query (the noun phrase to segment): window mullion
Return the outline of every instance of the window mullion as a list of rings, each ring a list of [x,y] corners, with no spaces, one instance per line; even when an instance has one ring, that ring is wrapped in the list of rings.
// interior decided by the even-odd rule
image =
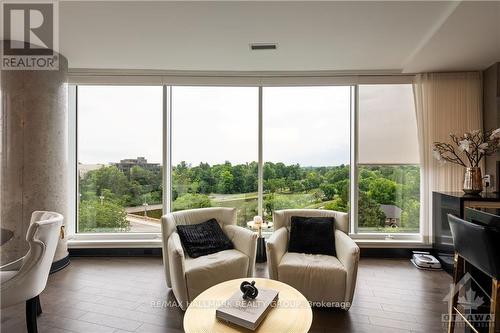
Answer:
[[[172,171],[172,123],[172,90],[171,86],[163,85],[163,143],[164,143],[162,151],[163,155],[163,210],[165,214],[171,212],[172,196],[172,177],[171,179]]]
[[[258,110],[258,215],[263,217],[263,162],[264,164],[263,157],[263,87],[259,85],[258,99],[259,97]]]
[[[358,190],[357,192],[358,184],[358,171],[357,167],[358,153],[358,120],[359,100],[359,96],[358,92],[360,88],[356,85],[351,87],[351,154],[350,158],[351,162],[350,173],[350,218],[351,228],[350,233],[357,234],[358,232]]]

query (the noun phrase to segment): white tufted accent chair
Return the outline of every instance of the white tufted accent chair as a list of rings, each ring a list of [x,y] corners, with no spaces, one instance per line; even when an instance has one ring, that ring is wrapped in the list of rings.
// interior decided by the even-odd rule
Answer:
[[[311,302],[322,304],[330,302],[332,306],[338,306],[348,310],[352,302],[356,281],[359,258],[359,247],[348,235],[348,229],[349,223],[348,214],[329,210],[303,209],[289,209],[285,210],[274,211],[273,218],[275,230],[267,242],[266,248],[267,252],[267,260],[270,278],[289,284],[298,290]],[[315,255],[299,253],[292,253],[287,251],[289,238],[291,220],[291,216],[318,217],[335,217],[335,241],[336,257],[327,255]]]
[[[173,289],[174,294],[181,309],[185,310],[190,302],[203,291],[217,284],[228,280],[252,276],[255,265],[256,246],[257,236],[254,232],[236,225],[236,208],[221,208],[213,207],[180,211],[167,214],[162,217],[163,257],[165,275],[167,286]],[[226,250],[196,258],[190,258],[184,250],[176,229],[176,225],[188,225],[201,223],[213,218],[216,219],[224,232],[234,244],[234,249]]]
[[[39,294],[45,289],[60,234],[60,228],[63,222],[63,215],[54,212],[36,211],[32,213],[30,225],[27,232],[26,240],[29,244],[29,250],[25,256],[15,261],[0,267],[0,274],[1,284],[0,289],[2,309],[9,306],[18,304],[22,302],[26,302],[26,315],[27,329],[29,333],[37,332],[37,325],[36,321],[37,315],[41,315],[41,308],[39,300]]]

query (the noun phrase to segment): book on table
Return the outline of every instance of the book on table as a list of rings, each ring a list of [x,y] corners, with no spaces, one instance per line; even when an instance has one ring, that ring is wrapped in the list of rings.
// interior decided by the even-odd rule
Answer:
[[[216,310],[216,317],[223,320],[246,328],[251,330],[255,330],[275,304],[278,299],[279,292],[277,290],[267,289],[259,289],[258,296],[254,299],[243,299],[241,291],[236,292]]]

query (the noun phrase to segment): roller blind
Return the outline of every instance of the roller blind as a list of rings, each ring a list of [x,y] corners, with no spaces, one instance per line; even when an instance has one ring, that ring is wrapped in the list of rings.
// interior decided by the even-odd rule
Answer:
[[[413,93],[411,84],[393,84],[389,85],[359,85],[358,137],[358,164],[419,164],[419,158],[416,119]]]

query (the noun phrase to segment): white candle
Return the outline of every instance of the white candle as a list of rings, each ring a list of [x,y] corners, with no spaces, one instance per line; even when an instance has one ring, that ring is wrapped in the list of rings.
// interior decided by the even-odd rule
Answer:
[[[262,224],[263,220],[261,216],[254,216],[253,220],[255,225],[258,226],[260,226]]]

